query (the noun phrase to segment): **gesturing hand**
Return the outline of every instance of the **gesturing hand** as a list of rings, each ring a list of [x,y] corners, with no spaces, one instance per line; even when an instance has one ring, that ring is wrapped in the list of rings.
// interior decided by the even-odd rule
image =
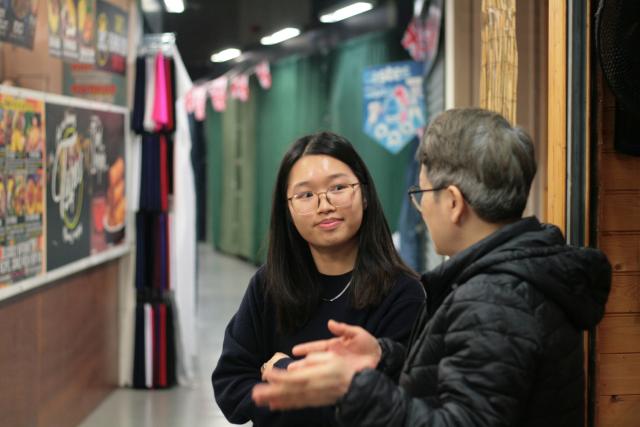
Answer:
[[[355,372],[345,361],[343,357],[331,352],[321,352],[308,355],[305,359],[305,364],[300,366],[294,371],[273,369],[263,375],[269,384],[261,383],[253,387],[252,397],[258,406],[268,406],[271,410],[282,409],[290,409],[306,407],[324,406],[333,404],[346,393],[348,389]]]
[[[317,352],[331,352],[341,356],[351,369],[357,372],[367,368],[375,368],[379,363],[381,356],[381,349],[377,339],[360,326],[354,326],[330,320],[328,323],[328,328],[336,337],[331,339],[315,341],[298,345],[294,347],[292,351],[295,356],[305,356]],[[306,366],[309,362],[308,357],[289,365],[289,370],[295,370]]]

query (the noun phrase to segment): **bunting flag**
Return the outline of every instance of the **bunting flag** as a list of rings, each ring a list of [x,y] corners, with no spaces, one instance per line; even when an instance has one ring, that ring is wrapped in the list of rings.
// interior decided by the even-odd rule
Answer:
[[[232,99],[237,99],[243,102],[248,101],[249,97],[249,79],[247,74],[239,74],[232,78],[231,83],[231,93],[230,95]]]
[[[425,20],[418,16],[414,16],[408,26],[401,41],[402,46],[406,49],[415,61],[432,61],[437,52],[441,25],[441,9],[436,4],[429,7],[428,15]]]
[[[419,17],[413,17],[404,33],[401,43],[403,47],[407,50],[412,58],[417,61],[421,61],[424,57],[424,46],[422,42],[422,24]]]
[[[195,90],[194,94],[195,112],[194,110],[195,119],[199,121],[204,121],[205,117],[206,105],[206,88],[202,86],[198,86]]]
[[[185,108],[188,113],[194,113],[196,120],[201,121],[205,120],[206,95],[207,89],[203,86],[194,86],[186,93],[185,98]]]
[[[195,109],[195,101],[194,96],[195,86],[194,86],[186,93],[185,98],[185,108],[188,114],[194,113]]]
[[[226,111],[227,89],[228,80],[226,76],[222,76],[210,82],[208,88],[208,92],[212,105],[213,109],[218,112]]]
[[[255,72],[259,82],[260,86],[264,89],[269,89],[272,84],[272,80],[270,71],[270,67],[268,61],[263,61],[255,67]]]

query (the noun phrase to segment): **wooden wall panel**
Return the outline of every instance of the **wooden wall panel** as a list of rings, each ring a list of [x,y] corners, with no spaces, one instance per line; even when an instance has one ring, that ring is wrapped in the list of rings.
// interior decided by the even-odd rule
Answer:
[[[600,395],[640,395],[640,353],[631,353],[627,354],[600,354],[599,385],[598,390]]]
[[[640,395],[628,395],[626,396],[601,396],[598,401],[599,415],[597,419],[596,426],[601,427],[607,426],[624,427],[638,427],[638,417],[640,413]]]
[[[612,287],[604,318],[597,328],[597,363],[596,386],[597,401],[595,426],[600,427],[636,427],[640,418],[640,158],[617,153],[614,148],[615,124],[615,99],[609,90],[600,71],[598,71],[596,84],[597,92],[598,117],[596,130],[598,207],[597,228],[597,244],[608,256],[613,268]]]
[[[600,247],[608,256],[614,272],[640,272],[640,234],[623,234],[603,233],[600,238]]]
[[[602,169],[600,173],[601,177],[601,183],[603,191],[622,190],[633,190],[640,191],[640,165],[637,159],[631,156],[626,155],[614,152],[604,152],[602,155]]]
[[[42,318],[47,320],[43,323],[41,332],[42,353],[52,356],[40,359],[43,380],[40,398],[40,425],[76,425],[94,408],[117,383],[117,265],[112,263],[103,270],[91,270],[83,275],[76,275],[63,287],[53,287],[47,295],[48,303],[42,307]],[[75,407],[75,411],[69,411],[69,407]]]
[[[32,410],[36,405],[38,383],[36,374],[37,359],[38,302],[35,298],[22,298],[15,299],[11,304],[0,304],[0,404],[1,424],[9,426],[36,426],[36,412]]]
[[[625,315],[612,315],[605,317],[599,325],[598,334],[598,349],[601,354],[612,353],[640,353],[640,313]]]
[[[615,193],[608,193],[604,194],[600,201],[601,216],[600,229],[602,232],[615,231],[621,231],[625,232],[634,231],[640,231],[640,221],[637,219],[640,218],[640,192],[617,192]]]
[[[602,153],[615,153],[614,145],[615,125],[615,99],[612,95],[608,95],[612,98],[608,101],[611,105],[605,105],[602,112],[602,138],[599,143]],[[606,100],[603,104],[607,104]]]
[[[547,221],[556,225],[564,232],[566,224],[566,179],[567,113],[567,66],[566,62],[567,52],[567,0],[549,0],[549,50],[548,73],[549,77],[548,88],[548,152],[547,175],[548,196],[547,211]]]
[[[113,261],[69,277],[23,296],[3,302],[0,306],[0,401],[1,425],[20,426],[74,426],[87,416],[117,385],[118,365],[118,261]]]
[[[624,274],[616,274],[613,277],[611,290],[606,308],[606,313],[640,313],[640,274],[622,275]]]

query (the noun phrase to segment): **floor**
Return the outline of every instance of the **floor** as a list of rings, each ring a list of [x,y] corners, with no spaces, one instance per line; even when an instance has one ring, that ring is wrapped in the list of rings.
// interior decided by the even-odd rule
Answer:
[[[199,360],[196,385],[189,387],[177,387],[169,390],[155,391],[143,391],[128,389],[120,389],[112,393],[79,427],[217,427],[230,426],[215,403],[210,382],[210,374],[220,354],[225,326],[237,308],[250,278],[256,270],[256,266],[214,252],[209,245],[200,245],[198,249],[199,255],[197,335]]]

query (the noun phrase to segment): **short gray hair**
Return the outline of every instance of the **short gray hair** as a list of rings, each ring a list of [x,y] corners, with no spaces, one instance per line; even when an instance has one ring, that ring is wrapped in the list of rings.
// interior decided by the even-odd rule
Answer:
[[[504,117],[497,113],[481,109],[468,108],[448,110],[438,115],[428,127],[418,150],[417,159],[425,166],[428,178],[434,188],[445,187],[453,184],[459,188],[467,202],[481,219],[494,223],[514,220],[520,218],[525,208],[532,181],[536,172],[536,164],[532,140],[526,132],[518,127],[512,127]]]

